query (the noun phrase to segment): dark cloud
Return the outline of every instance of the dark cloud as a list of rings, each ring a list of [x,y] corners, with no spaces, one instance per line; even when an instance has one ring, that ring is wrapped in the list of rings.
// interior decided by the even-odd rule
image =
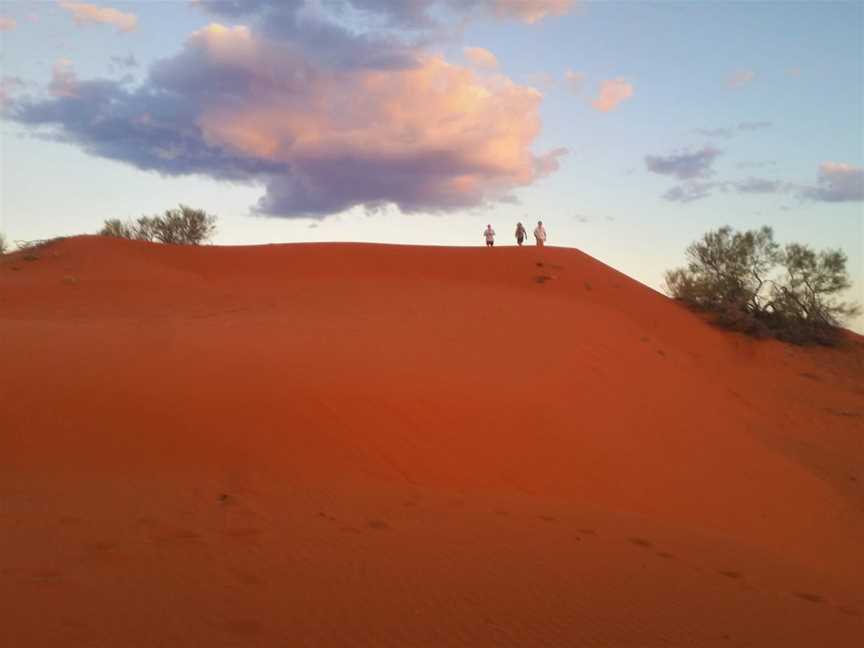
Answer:
[[[49,137],[55,140],[76,145],[91,154],[128,163],[140,169],[160,172],[167,175],[202,174],[221,179],[236,180],[253,180],[261,173],[277,173],[285,170],[285,165],[230,153],[222,147],[209,145],[196,121],[200,111],[193,100],[165,89],[152,86],[130,92],[117,80],[76,81],[73,92],[41,101],[23,101],[12,104],[8,117],[25,125],[56,128]]]
[[[665,156],[645,156],[646,168],[651,172],[663,175],[670,175],[682,180],[710,177],[713,173],[712,166],[715,159],[723,152],[711,146],[706,146],[699,150],[678,152]]]

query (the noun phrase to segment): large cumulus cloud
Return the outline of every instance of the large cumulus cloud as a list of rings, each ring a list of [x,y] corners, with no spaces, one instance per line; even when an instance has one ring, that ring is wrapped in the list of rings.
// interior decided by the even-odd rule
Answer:
[[[259,27],[211,25],[192,34],[178,54],[154,64],[140,87],[109,80],[80,80],[65,62],[52,86],[64,90],[40,99],[14,101],[5,114],[23,124],[49,128],[49,136],[78,145],[90,153],[170,175],[201,174],[215,178],[260,183],[267,188],[257,207],[259,212],[279,216],[323,216],[355,206],[394,203],[404,211],[436,211],[468,207],[511,198],[513,189],[528,185],[557,168],[562,149],[535,156],[530,148],[541,127],[538,114],[541,96],[535,89],[515,84],[503,75],[478,75],[470,69],[454,65],[395,34],[352,33],[336,23],[308,13],[305,3],[253,0],[219,3],[202,0],[199,4],[229,17],[270,10],[284,21],[277,37]],[[391,5],[384,0],[350,0],[358,7]],[[433,2],[414,4],[425,12]]]

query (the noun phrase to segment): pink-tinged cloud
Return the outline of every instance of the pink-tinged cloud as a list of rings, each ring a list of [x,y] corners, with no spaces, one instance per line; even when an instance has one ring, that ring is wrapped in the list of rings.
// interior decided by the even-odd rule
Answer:
[[[66,0],[59,0],[58,3],[61,8],[71,13],[73,19],[77,25],[98,24],[105,24],[112,25],[120,31],[127,32],[133,31],[137,26],[138,19],[135,14],[125,13],[110,7],[101,7],[96,5]]]
[[[487,69],[494,69],[498,67],[499,63],[497,57],[490,51],[484,48],[478,47],[466,47],[463,51],[466,59],[475,67]]]
[[[0,32],[5,31],[9,31],[13,30],[17,26],[17,22],[14,18],[2,16],[0,16]]]
[[[0,77],[0,110],[2,110],[7,102],[11,99],[13,95],[25,85],[22,79],[18,77],[2,76],[4,77]]]
[[[502,18],[512,18],[530,24],[538,22],[548,17],[565,15],[571,11],[576,4],[576,0],[489,0],[491,10],[498,16]]]
[[[599,95],[592,102],[592,106],[597,110],[603,112],[609,112],[615,109],[622,102],[632,97],[634,93],[634,86],[619,77],[618,79],[606,80],[601,83]]]
[[[751,70],[739,70],[730,75],[727,81],[727,87],[735,89],[742,87],[750,83],[755,79],[756,73]]]
[[[78,81],[74,70],[72,61],[65,59],[58,59],[53,66],[52,75],[52,79],[49,87],[50,93],[56,97],[74,97],[77,92]]]
[[[403,211],[445,211],[511,200],[515,189],[528,186],[557,169],[563,148],[536,156],[530,149],[540,130],[541,93],[498,74],[482,75],[419,49],[411,50],[412,65],[397,67],[364,65],[334,66],[331,59],[319,60],[290,40],[264,37],[245,27],[229,27],[213,24],[192,34],[179,54],[155,63],[140,88],[109,80],[78,80],[67,64],[58,65],[52,86],[55,100],[23,101],[13,106],[11,119],[28,126],[54,128],[56,136],[94,154],[170,175],[197,174],[266,185],[266,192],[256,207],[259,213],[289,217],[320,217],[357,206],[372,208],[394,203]]]
[[[530,145],[539,132],[540,93],[499,76],[484,81],[468,69],[453,65],[436,56],[421,55],[416,67],[398,70],[318,71],[291,88],[268,79],[265,72],[285,60],[281,47],[256,40],[246,29],[213,25],[192,35],[189,45],[212,63],[250,74],[255,91],[246,96],[208,102],[197,122],[207,143],[240,155],[285,165],[292,172],[271,180],[267,195],[258,206],[264,213],[342,209],[356,204],[397,203],[404,211],[447,209],[470,206],[505,197],[515,187],[524,186],[555,170],[558,153],[537,159],[530,151]],[[341,194],[341,204],[331,204]]]
[[[575,94],[581,93],[585,78],[585,74],[568,69],[564,75],[564,81],[568,88]]]
[[[805,188],[802,193],[804,197],[816,200],[830,202],[843,202],[864,201],[864,167],[859,167],[844,163],[828,161],[821,164],[819,169],[818,186]]]

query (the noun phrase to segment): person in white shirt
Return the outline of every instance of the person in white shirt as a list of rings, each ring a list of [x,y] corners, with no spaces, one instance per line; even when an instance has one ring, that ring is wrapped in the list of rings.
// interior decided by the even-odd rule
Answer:
[[[547,234],[544,226],[543,225],[542,221],[538,221],[537,227],[535,228],[534,233],[537,247],[543,247],[547,238]]]
[[[486,229],[483,234],[484,234],[485,239],[487,247],[494,247],[494,242],[495,232],[492,228],[491,224],[488,224]]]

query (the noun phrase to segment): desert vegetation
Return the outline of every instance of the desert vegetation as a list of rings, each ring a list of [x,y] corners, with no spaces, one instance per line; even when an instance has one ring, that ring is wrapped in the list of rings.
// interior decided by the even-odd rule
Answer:
[[[0,232],[0,255],[2,255],[6,253],[8,248],[7,240],[2,232]]]
[[[668,294],[693,308],[713,314],[715,322],[725,327],[759,337],[772,337],[798,344],[835,344],[839,339],[839,327],[847,318],[859,313],[859,306],[841,300],[841,294],[851,286],[846,267],[847,259],[841,250],[816,251],[806,245],[793,243],[782,246],[775,241],[771,227],[741,232],[725,226],[707,233],[686,249],[687,266],[667,271],[665,278]]]
[[[181,205],[177,208],[165,211],[163,215],[143,216],[135,220],[123,221],[119,219],[106,220],[99,234],[104,236],[180,245],[199,245],[209,240],[216,231],[216,217],[208,214],[203,210]]]

